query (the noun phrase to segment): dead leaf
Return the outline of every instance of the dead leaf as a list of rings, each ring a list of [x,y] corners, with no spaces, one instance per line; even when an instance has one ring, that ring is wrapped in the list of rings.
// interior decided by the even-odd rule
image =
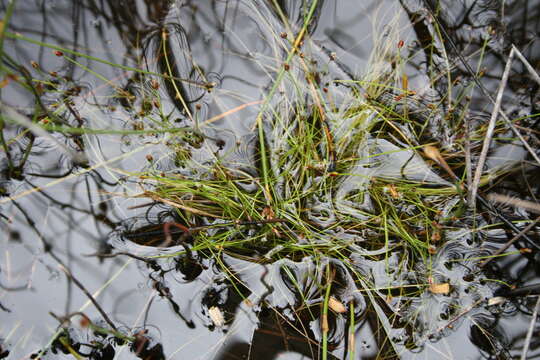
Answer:
[[[439,284],[433,283],[429,285],[429,291],[433,293],[434,294],[448,294],[450,291],[450,284],[448,283],[443,283]]]
[[[343,313],[347,312],[347,309],[344,304],[332,296],[329,299],[328,305],[330,309],[331,309],[335,312],[339,313]]]
[[[209,315],[213,323],[216,327],[222,327],[225,323],[224,317],[222,312],[219,307],[215,306],[213,306],[209,308]]]
[[[439,151],[436,147],[431,145],[428,145],[424,147],[424,153],[427,157],[436,162],[439,163],[442,158],[442,157]]]
[[[487,305],[490,306],[498,305],[503,304],[506,300],[506,298],[498,296],[496,297],[495,297],[488,299]]]

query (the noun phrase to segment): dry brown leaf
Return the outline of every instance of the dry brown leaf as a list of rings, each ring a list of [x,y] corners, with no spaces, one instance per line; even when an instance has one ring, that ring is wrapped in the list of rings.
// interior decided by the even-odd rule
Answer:
[[[439,163],[442,158],[442,157],[439,151],[436,147],[431,145],[428,145],[424,147],[424,154],[429,158],[438,163]]]
[[[495,297],[488,299],[488,303],[487,301],[488,306],[491,306],[503,304],[506,300],[506,298],[498,296],[496,297]]]
[[[335,312],[339,313],[343,313],[347,312],[347,309],[344,304],[332,296],[330,296],[328,304],[329,308]]]
[[[429,285],[429,291],[435,294],[448,294],[450,291],[450,284],[448,283],[443,283],[439,284],[433,283]]]

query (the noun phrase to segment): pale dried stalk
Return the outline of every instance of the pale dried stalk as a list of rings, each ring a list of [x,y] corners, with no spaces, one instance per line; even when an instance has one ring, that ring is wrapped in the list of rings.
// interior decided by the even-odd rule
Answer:
[[[526,360],[527,356],[528,349],[529,349],[535,325],[536,325],[536,321],[540,308],[540,296],[538,296],[533,315],[532,316],[529,328],[526,337],[521,356],[521,360]]]
[[[469,198],[471,201],[470,206],[474,209],[476,205],[476,197],[486,159],[490,146],[500,108],[501,106],[503,94],[507,83],[515,51],[511,49],[504,71],[499,88],[495,104],[484,140],[481,152],[477,165],[475,174],[471,188],[469,190],[470,194]]]
[[[540,85],[540,77],[533,67],[530,64],[522,54],[517,48],[515,45],[512,45],[512,49],[520,60],[521,60],[524,65],[535,81]]]

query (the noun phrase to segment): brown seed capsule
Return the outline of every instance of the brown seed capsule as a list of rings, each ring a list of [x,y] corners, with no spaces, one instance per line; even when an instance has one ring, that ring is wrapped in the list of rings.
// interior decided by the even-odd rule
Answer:
[[[87,328],[90,324],[90,320],[85,316],[81,317],[81,318],[79,322],[79,325],[83,328]]]
[[[59,57],[63,56],[64,55],[63,52],[59,51],[60,50],[57,50],[53,51],[54,55],[58,56]]]
[[[391,196],[395,199],[399,199],[401,196],[397,190],[395,185],[393,184],[389,184],[387,188]]]
[[[280,37],[284,39],[287,38],[287,34],[285,32],[281,32],[280,35]]]
[[[153,160],[153,156],[149,154],[145,156],[147,157],[146,158],[148,162],[152,162]]]
[[[153,89],[155,90],[159,89],[159,82],[157,80],[153,79],[150,84]]]
[[[31,66],[35,69],[38,69],[39,68],[39,64],[36,62],[32,60],[33,61],[30,61]]]
[[[403,47],[404,45],[404,41],[403,40],[399,40],[398,45],[398,47],[399,49]]]
[[[35,87],[36,92],[41,95],[44,91],[44,87],[42,83],[38,83]]]
[[[286,63],[284,65],[284,69],[287,71],[289,71],[290,67],[290,65]]]

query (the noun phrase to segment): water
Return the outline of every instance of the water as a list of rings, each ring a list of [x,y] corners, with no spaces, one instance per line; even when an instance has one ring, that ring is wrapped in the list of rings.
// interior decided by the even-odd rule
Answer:
[[[186,249],[181,245],[159,248],[147,238],[127,240],[120,233],[175,220],[168,206],[137,195],[147,188],[136,175],[149,169],[204,179],[210,177],[217,159],[231,169],[257,177],[259,142],[254,126],[278,71],[283,67],[284,47],[300,27],[310,3],[279,1],[294,30],[291,34],[270,2],[209,1],[18,1],[8,29],[41,43],[56,44],[125,68],[65,53],[75,63],[55,54],[53,49],[23,40],[4,39],[4,49],[14,62],[25,67],[43,88],[41,103],[74,126],[130,131],[159,127],[158,121],[199,129],[200,133],[137,135],[102,134],[34,136],[24,133],[21,126],[5,126],[4,139],[16,139],[2,155],[0,185],[9,196],[0,197],[2,259],[0,263],[0,344],[11,360],[38,354],[44,358],[71,358],[57,335],[62,317],[80,311],[99,327],[109,327],[95,307],[62,270],[59,262],[90,291],[121,333],[137,338],[125,346],[110,333],[96,336],[82,316],[74,314],[72,324],[65,323],[73,349],[94,359],[160,358],[235,359],[315,359],[320,357],[321,317],[327,266],[336,271],[332,294],[344,304],[354,304],[355,342],[348,340],[349,314],[329,313],[329,357],[345,359],[354,347],[354,358],[376,358],[384,355],[403,358],[470,358],[519,356],[535,299],[519,298],[491,308],[477,302],[492,297],[502,281],[519,286],[538,283],[538,253],[507,256],[486,273],[474,273],[477,260],[513,236],[487,227],[473,234],[471,220],[458,221],[444,235],[447,241],[429,261],[419,262],[401,252],[386,253],[368,230],[337,228],[322,232],[325,236],[343,239],[352,255],[347,261],[282,253],[284,249],[265,243],[244,255],[231,251],[210,259],[205,252],[143,261],[125,254],[144,256],[173,254]],[[378,117],[369,112],[361,125],[343,115],[357,98],[335,79],[347,81],[394,69],[393,58],[371,58],[375,48],[394,57],[404,39],[404,54],[417,54],[402,66],[409,86],[424,100],[412,108],[422,120],[423,102],[437,104],[421,137],[410,137],[421,144],[435,140],[452,151],[459,136],[459,118],[446,118],[449,108],[459,105],[460,91],[473,85],[454,48],[446,47],[452,68],[454,103],[447,105],[448,84],[441,38],[425,38],[436,24],[427,10],[438,8],[434,1],[319,2],[302,49],[318,85],[327,88],[337,112],[327,120],[337,144],[346,150]],[[481,49],[487,49],[480,67],[483,85],[494,95],[505,64],[504,46],[514,42],[537,68],[540,1],[445,1],[439,19],[462,55],[476,71]],[[450,184],[442,172],[407,147],[396,130],[393,140],[365,137],[360,148],[349,154],[356,161],[331,193],[306,197],[309,222],[324,230],[345,215],[360,222],[376,208],[376,199],[357,197],[371,186],[371,177],[394,178],[402,176],[440,186]],[[314,105],[302,61],[295,57],[268,107],[290,113],[283,124],[268,129],[271,171],[280,172],[281,152],[288,149],[295,104]],[[537,168],[529,165],[526,151],[507,134],[500,134],[499,149],[488,158],[489,169],[521,166],[519,179],[503,178],[493,185],[519,196],[538,193]],[[538,87],[517,64],[504,99],[505,110],[515,118],[538,113]],[[4,115],[12,108],[29,117],[43,113],[33,94],[12,80],[0,91]],[[467,115],[479,123],[490,117],[491,104],[478,88],[473,90]],[[417,288],[432,281],[452,284],[452,292],[444,297]],[[190,80],[172,84],[146,74],[134,73],[130,67]],[[431,198],[438,210],[451,212],[458,197]],[[8,164],[24,161],[30,143],[32,149],[19,175]],[[286,198],[288,182],[277,183],[275,193]],[[516,220],[531,217],[522,210],[507,210]],[[536,336],[529,351],[530,359],[540,355]],[[521,120],[524,128],[538,128],[535,117]],[[210,315],[217,309],[225,317],[223,327]],[[416,214],[406,202],[399,204],[402,214]],[[333,163],[325,158],[315,165],[326,171]],[[245,183],[245,192],[258,191],[257,183]],[[263,264],[251,260],[266,257],[280,260]],[[251,226],[242,236],[255,235],[259,226]],[[426,42],[436,44],[433,51],[420,50]],[[477,228],[489,224],[489,219],[477,218]],[[323,183],[322,177],[313,177],[311,187]],[[111,258],[91,255],[124,253]],[[294,170],[294,158],[283,165]],[[390,246],[399,246],[399,239],[390,239]],[[430,86],[430,79],[440,71],[441,75]],[[2,2],[2,14],[10,3]],[[310,242],[299,238],[299,246]]]

